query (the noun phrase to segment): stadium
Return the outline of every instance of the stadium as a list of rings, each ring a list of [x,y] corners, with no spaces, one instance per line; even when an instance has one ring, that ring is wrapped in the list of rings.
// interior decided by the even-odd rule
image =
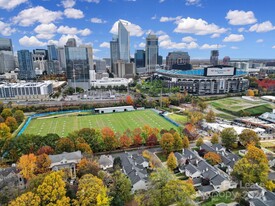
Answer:
[[[168,70],[160,69],[156,71],[155,77],[163,80],[167,87],[180,87],[181,91],[187,91],[188,93],[200,95],[217,94],[236,93],[246,91],[248,88],[249,84],[248,80],[243,78],[248,74],[244,70],[236,69],[235,67],[218,65],[220,66],[215,66],[207,67],[203,69],[185,70]]]

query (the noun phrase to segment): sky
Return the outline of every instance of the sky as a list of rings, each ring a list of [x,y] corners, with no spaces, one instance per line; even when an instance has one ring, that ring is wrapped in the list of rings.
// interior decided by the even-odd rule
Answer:
[[[130,33],[131,55],[132,57],[137,49],[144,49],[146,36],[151,32],[155,33],[159,38],[159,53],[165,58],[170,51],[187,51],[192,59],[209,59],[211,49],[220,49],[220,58],[227,56],[234,58],[275,58],[275,17],[274,12],[275,0],[155,0],[0,0],[0,36],[13,39],[14,51],[24,49],[45,48],[49,44],[55,44],[62,47],[70,37],[76,38],[78,44],[92,44],[94,51],[94,58],[110,57],[109,42],[117,31],[117,20],[124,20],[127,24],[127,28]]]

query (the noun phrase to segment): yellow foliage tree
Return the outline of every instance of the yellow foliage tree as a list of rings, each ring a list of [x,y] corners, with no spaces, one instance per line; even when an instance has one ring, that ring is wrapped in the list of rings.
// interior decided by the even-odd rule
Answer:
[[[20,174],[26,179],[28,180],[34,177],[34,173],[36,168],[36,163],[37,159],[35,155],[31,153],[31,154],[21,156],[19,160],[18,166],[17,166],[20,170]]]
[[[38,187],[37,192],[38,195],[40,196],[42,205],[61,206],[69,206],[70,204],[70,200],[66,195],[65,183],[62,178],[64,174],[62,171],[56,171],[58,172],[53,172],[46,176],[42,184]]]
[[[41,201],[39,196],[31,192],[26,192],[28,193],[25,193],[18,197],[14,200],[9,203],[9,206],[40,206]]]
[[[173,171],[178,165],[177,160],[173,152],[171,152],[168,157],[167,160],[167,167],[171,170]]]
[[[247,92],[247,96],[254,96],[254,91],[250,89],[248,89]]]
[[[182,144],[183,148],[189,148],[189,140],[187,136],[184,136],[183,139],[182,143],[183,145]]]

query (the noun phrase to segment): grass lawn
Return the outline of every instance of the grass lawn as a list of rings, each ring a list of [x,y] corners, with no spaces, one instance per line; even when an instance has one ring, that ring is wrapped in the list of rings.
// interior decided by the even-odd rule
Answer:
[[[220,193],[208,200],[202,203],[201,202],[201,206],[211,206],[215,205],[219,203],[230,203],[234,202],[234,192],[222,192]]]
[[[165,154],[161,152],[159,153],[155,153],[161,161],[162,162],[166,162],[167,161],[167,157],[166,154]]]
[[[104,127],[108,127],[112,128],[116,132],[123,132],[128,129],[132,130],[136,128],[140,128],[144,126],[144,125],[148,125],[154,128],[163,129],[168,129],[172,128],[177,129],[177,127],[164,118],[160,116],[152,110],[143,110],[139,111],[125,112],[117,113],[103,114],[80,116],[76,114],[67,114],[56,116],[33,119],[27,128],[24,132],[24,134],[32,134],[45,135],[49,133],[55,133],[61,136],[65,136],[70,133],[76,130],[83,128],[93,128],[100,129]]]
[[[169,114],[168,117],[176,122],[180,124],[184,124],[187,123],[188,119],[189,118],[185,115],[173,114]]]

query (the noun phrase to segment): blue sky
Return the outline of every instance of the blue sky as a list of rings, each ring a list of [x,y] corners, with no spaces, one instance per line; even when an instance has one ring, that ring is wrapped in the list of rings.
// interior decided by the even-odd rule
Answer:
[[[92,44],[94,49],[94,56],[98,58],[109,57],[109,42],[112,38],[112,34],[117,32],[116,23],[120,18],[129,24],[128,29],[131,35],[131,56],[138,49],[144,48],[146,35],[153,30],[159,37],[160,54],[166,57],[168,52],[180,50],[189,52],[191,58],[209,58],[211,49],[216,49],[218,44],[220,52],[220,58],[227,56],[234,58],[275,58],[275,17],[274,12],[275,0],[154,0],[0,0],[0,36],[12,38],[15,51],[22,49],[45,48],[47,44],[63,45],[69,37],[75,37],[79,44]]]

